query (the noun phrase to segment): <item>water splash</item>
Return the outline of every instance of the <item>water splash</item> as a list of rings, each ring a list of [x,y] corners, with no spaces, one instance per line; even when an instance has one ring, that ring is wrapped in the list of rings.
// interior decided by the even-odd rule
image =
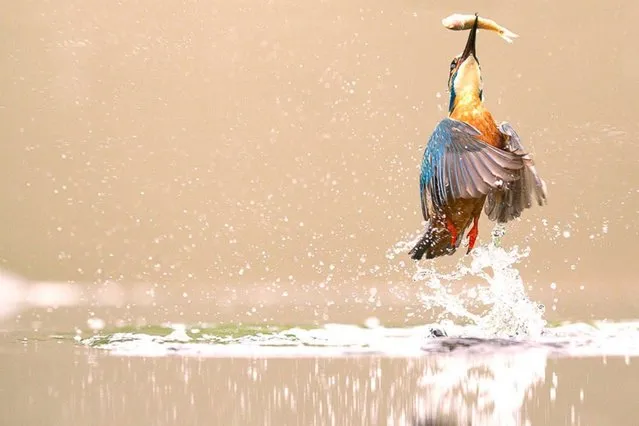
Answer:
[[[507,249],[501,247],[500,241],[504,234],[504,227],[498,224],[492,232],[492,240],[489,244],[476,247],[471,253],[472,259],[468,267],[464,258],[458,263],[455,270],[449,273],[439,272],[433,265],[419,269],[413,277],[414,281],[424,281],[428,290],[421,296],[426,309],[443,308],[443,312],[438,316],[439,321],[451,316],[467,320],[479,327],[475,329],[481,337],[540,337],[546,323],[543,318],[544,306],[531,301],[526,294],[523,281],[515,265],[530,254],[530,249],[521,249],[517,246]],[[479,278],[487,284],[469,285],[457,293],[453,293],[453,283],[473,278]]]

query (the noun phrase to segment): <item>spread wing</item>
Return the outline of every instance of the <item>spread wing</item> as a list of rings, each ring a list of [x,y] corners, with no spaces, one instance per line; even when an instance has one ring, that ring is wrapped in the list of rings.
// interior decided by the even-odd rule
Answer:
[[[520,216],[524,209],[532,207],[534,201],[541,206],[547,203],[547,195],[546,184],[538,175],[530,154],[525,152],[518,135],[509,123],[505,122],[499,126],[501,132],[507,136],[508,142],[505,150],[522,157],[524,167],[517,171],[518,179],[508,183],[502,188],[492,192],[488,195],[485,207],[485,212],[491,220],[504,223]]]
[[[485,143],[477,138],[480,134],[479,130],[468,124],[457,120],[446,118],[439,123],[430,138],[425,151],[421,170],[420,185],[422,209],[425,220],[429,218],[428,207],[430,202],[435,209],[439,209],[452,199],[467,198],[477,198],[500,188],[506,183],[517,179],[517,172],[524,166],[521,157],[518,153],[501,150]]]

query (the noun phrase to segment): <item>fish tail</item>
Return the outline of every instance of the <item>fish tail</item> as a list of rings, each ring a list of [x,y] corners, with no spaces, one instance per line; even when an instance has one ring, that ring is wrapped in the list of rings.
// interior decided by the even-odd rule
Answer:
[[[513,39],[519,37],[519,35],[507,29],[502,27],[499,32],[499,35],[505,40],[509,43],[513,43]]]

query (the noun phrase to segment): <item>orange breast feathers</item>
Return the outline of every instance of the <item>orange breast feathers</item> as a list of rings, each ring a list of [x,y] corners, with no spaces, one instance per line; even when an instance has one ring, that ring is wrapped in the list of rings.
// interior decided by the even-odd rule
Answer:
[[[465,122],[477,128],[481,133],[480,139],[489,144],[499,148],[503,148],[505,140],[502,134],[499,130],[490,112],[486,109],[481,101],[467,104],[462,102],[456,106],[450,115],[450,118]]]

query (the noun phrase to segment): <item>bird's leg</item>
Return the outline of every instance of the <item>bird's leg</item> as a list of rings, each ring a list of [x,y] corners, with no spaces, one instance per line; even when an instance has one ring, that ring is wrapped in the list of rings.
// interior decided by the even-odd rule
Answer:
[[[473,248],[477,238],[478,234],[478,225],[479,215],[474,217],[473,221],[473,225],[468,235],[469,239],[467,254],[469,254]]]
[[[458,232],[454,225],[453,221],[449,218],[447,216],[446,221],[446,227],[449,232],[450,232],[451,236],[451,247],[455,247],[458,235]]]

